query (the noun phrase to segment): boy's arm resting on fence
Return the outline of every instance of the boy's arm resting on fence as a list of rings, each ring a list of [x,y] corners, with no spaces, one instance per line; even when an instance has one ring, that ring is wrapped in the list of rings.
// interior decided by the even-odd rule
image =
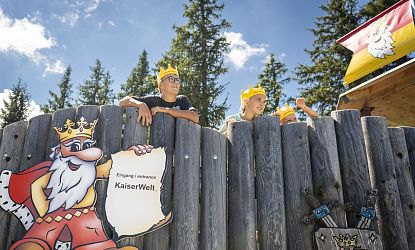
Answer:
[[[143,126],[146,125],[150,125],[152,122],[152,116],[150,110],[145,102],[140,101],[130,96],[126,96],[120,100],[119,105],[124,108],[129,107],[137,107],[138,109],[139,114],[137,120],[137,122],[141,122]]]
[[[154,115],[158,112],[160,112],[167,113],[176,118],[183,118],[191,121],[195,123],[199,123],[199,117],[198,113],[194,110],[178,110],[173,108],[169,108],[157,106],[151,109],[152,115]]]
[[[304,98],[297,98],[296,101],[296,105],[304,111],[311,119],[315,119],[320,117],[318,113],[306,105],[305,102]]]

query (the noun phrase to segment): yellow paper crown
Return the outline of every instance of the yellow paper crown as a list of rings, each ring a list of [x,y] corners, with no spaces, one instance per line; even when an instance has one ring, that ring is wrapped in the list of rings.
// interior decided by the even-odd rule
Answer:
[[[289,115],[294,114],[295,114],[295,112],[293,108],[286,103],[286,106],[282,108],[278,108],[277,106],[277,112],[279,113],[280,117],[280,121],[281,121]]]
[[[249,87],[246,91],[241,90],[241,105],[243,105],[245,99],[248,99],[253,96],[258,94],[262,94],[262,95],[266,96],[266,93],[264,89],[258,84],[259,85],[255,88],[253,88],[250,84]]]
[[[82,116],[75,126],[74,122],[73,122],[69,119],[67,119],[63,127],[62,128],[58,127],[54,127],[54,128],[57,133],[59,137],[60,142],[63,142],[76,137],[82,136],[86,137],[90,139],[94,136],[93,135],[97,121],[98,120],[95,120],[91,123],[86,122],[84,117]]]
[[[161,79],[165,76],[169,74],[174,74],[178,76],[179,76],[179,73],[177,68],[173,68],[170,63],[169,65],[168,63],[168,65],[167,69],[163,69],[163,67],[160,67],[159,75],[157,77],[158,82],[160,82]]]

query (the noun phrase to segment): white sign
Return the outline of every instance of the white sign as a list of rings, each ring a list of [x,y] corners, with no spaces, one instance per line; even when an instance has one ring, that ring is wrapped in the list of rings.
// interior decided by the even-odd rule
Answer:
[[[165,170],[165,164],[166,156],[163,148],[152,149],[152,152],[138,157],[133,151],[122,151],[112,155],[112,167],[110,171],[106,202],[105,206],[107,217],[109,222],[114,228],[119,237],[135,235],[140,235],[152,231],[165,225],[171,221],[171,212],[167,215],[162,214],[160,194],[163,174]]]

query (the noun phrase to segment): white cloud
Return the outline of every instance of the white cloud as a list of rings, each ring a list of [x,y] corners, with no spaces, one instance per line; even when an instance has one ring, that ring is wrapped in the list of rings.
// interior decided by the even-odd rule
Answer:
[[[35,101],[31,100],[29,103],[28,112],[28,119],[40,115],[45,113],[40,109],[40,105],[36,104]],[[12,91],[8,89],[4,89],[3,92],[0,92],[0,108],[4,108],[4,100],[8,102],[9,100],[10,102],[9,96],[11,92]],[[1,118],[0,117],[0,122],[2,122]]]
[[[42,53],[42,50],[49,49],[57,45],[55,38],[47,35],[46,32],[45,27],[35,21],[39,19],[40,13],[35,13],[36,18],[31,17],[31,21],[27,18],[19,19],[12,19],[7,16],[6,15],[0,7],[0,53],[13,52],[24,56],[28,58],[36,64],[43,64],[46,68],[45,73],[51,72],[55,73],[56,71],[50,70],[52,68],[49,57]],[[52,64],[52,65],[56,65],[56,63]]]
[[[55,63],[51,64],[48,62],[46,63],[46,67],[43,76],[44,76],[48,73],[56,73],[61,74],[65,71],[65,67],[62,61],[60,60],[56,60]]]
[[[35,101],[31,100],[29,104],[28,112],[29,114],[28,119],[32,119],[30,118],[40,115],[45,113],[40,109],[40,105],[36,104]]]
[[[115,26],[115,23],[114,22],[110,20],[109,22],[108,20],[108,24],[113,27]]]
[[[279,61],[283,61],[284,59],[287,55],[287,54],[283,52],[276,56],[276,59]],[[261,62],[265,64],[269,62],[270,60],[270,54],[268,54]]]
[[[23,55],[38,63],[45,59],[39,50],[44,49],[48,49],[56,45],[55,39],[52,37],[47,37],[45,34],[45,28],[41,25],[37,23],[33,23],[26,18],[13,20],[6,16],[0,7],[0,52],[6,52],[13,51]]]
[[[283,53],[280,54],[276,57],[281,61],[285,60],[284,59],[287,55],[287,54],[283,52]]]
[[[98,7],[101,1],[99,0],[94,0],[90,1],[86,1],[85,4],[86,5],[85,8],[85,12],[87,15],[90,14],[95,11]]]
[[[230,52],[225,58],[230,62],[238,69],[243,68],[245,64],[252,56],[264,54],[266,51],[265,47],[268,45],[261,44],[257,46],[250,45],[243,39],[243,35],[241,33],[231,32],[225,32],[224,34],[228,42],[230,42]]]
[[[79,19],[79,15],[78,11],[71,11],[66,13],[62,16],[61,16],[54,14],[53,16],[58,19],[61,23],[67,24],[73,27],[76,25]]]

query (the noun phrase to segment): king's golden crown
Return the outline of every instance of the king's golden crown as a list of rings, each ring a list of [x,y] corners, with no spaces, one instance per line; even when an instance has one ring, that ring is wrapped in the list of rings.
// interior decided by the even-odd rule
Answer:
[[[278,108],[277,106],[277,113],[278,113],[280,117],[280,121],[281,121],[289,115],[294,114],[295,114],[295,112],[293,108],[286,103],[286,106],[281,108]]]
[[[262,95],[266,96],[266,93],[264,89],[258,84],[259,85],[255,88],[253,88],[250,84],[249,87],[246,91],[241,90],[241,105],[243,105],[245,99],[248,99],[253,96],[258,94],[262,94]]]
[[[177,68],[174,68],[170,65],[172,64],[168,64],[167,70],[162,67],[160,67],[159,76],[158,74],[157,79],[159,83],[161,79],[165,76],[169,74],[176,74],[174,75],[179,76],[179,73]]]
[[[59,137],[60,142],[63,142],[73,138],[82,136],[86,137],[90,139],[94,136],[93,135],[97,121],[98,120],[95,120],[91,123],[86,122],[85,118],[82,116],[79,121],[76,122],[76,124],[69,119],[67,119],[63,127],[54,127],[55,130]]]

